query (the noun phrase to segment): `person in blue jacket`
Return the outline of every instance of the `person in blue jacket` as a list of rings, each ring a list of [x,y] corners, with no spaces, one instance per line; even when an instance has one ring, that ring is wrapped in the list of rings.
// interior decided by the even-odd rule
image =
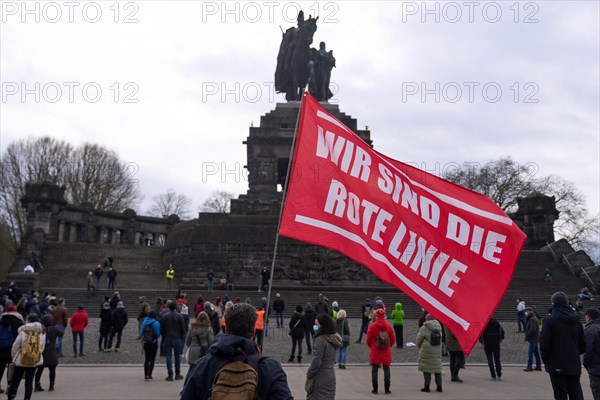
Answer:
[[[142,338],[143,349],[145,357],[144,366],[144,379],[151,382],[153,369],[158,347],[158,339],[160,336],[160,323],[156,319],[156,311],[151,310],[142,322],[139,333]],[[153,334],[144,334],[146,326],[151,325],[153,330]]]
[[[287,377],[280,363],[276,359],[261,355],[255,342],[251,340],[255,334],[255,326],[257,317],[256,310],[251,304],[240,303],[234,305],[225,316],[226,333],[217,336],[209,349],[208,354],[197,361],[195,365],[191,366],[185,379],[183,389],[181,393],[181,400],[201,400],[208,399],[211,395],[211,389],[217,373],[223,366],[232,361],[244,361],[253,367],[258,373],[258,383],[257,388],[258,398],[274,400],[292,400],[293,398],[287,382]]]

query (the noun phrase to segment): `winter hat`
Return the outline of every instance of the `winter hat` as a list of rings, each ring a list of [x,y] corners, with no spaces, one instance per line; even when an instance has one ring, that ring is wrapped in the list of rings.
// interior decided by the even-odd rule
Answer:
[[[366,298],[365,300],[365,304],[367,305],[371,305],[371,301],[370,298]]]
[[[564,306],[568,305],[568,299],[567,295],[563,292],[557,292],[552,295],[551,300],[552,304],[555,305],[564,305]]]
[[[117,308],[124,308],[124,305],[122,301],[119,301],[117,304]]]
[[[84,308],[85,307],[81,304],[78,304],[77,308],[80,310],[83,310]],[[55,307],[50,306],[53,308]],[[108,304],[107,302],[106,304]]]
[[[102,305],[103,309],[110,309],[110,304],[108,302],[104,302]]]
[[[385,313],[383,309],[377,309],[375,313],[376,317],[379,318],[383,318],[385,317]]]
[[[590,309],[589,307],[585,313],[585,315],[587,315],[591,318],[589,319],[595,320],[600,318],[600,310],[597,308],[591,307]]]
[[[338,307],[338,303],[339,302],[335,301],[332,303],[332,307]]]
[[[149,310],[148,317],[153,318],[155,319],[157,314],[156,315],[156,311],[155,310],[151,310],[150,312]]]
[[[6,308],[6,312],[15,312],[17,311],[16,306],[12,305],[11,305]]]
[[[296,312],[300,313],[303,312],[303,309],[301,305],[297,305],[296,308]]]

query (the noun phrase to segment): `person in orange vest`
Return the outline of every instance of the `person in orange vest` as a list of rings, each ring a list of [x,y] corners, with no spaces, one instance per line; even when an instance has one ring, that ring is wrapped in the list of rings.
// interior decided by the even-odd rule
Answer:
[[[265,311],[261,304],[257,310],[256,332],[255,336],[255,340],[257,344],[260,351],[262,352],[263,339],[264,335],[265,323]]]

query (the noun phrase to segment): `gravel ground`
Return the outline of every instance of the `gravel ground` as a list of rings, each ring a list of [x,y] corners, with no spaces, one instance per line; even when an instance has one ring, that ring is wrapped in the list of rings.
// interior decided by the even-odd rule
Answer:
[[[72,334],[68,328],[63,341],[63,353],[65,357],[59,360],[62,364],[143,364],[143,358],[140,342],[137,338],[137,321],[131,318],[124,331],[121,347],[118,352],[107,353],[98,351],[98,332],[99,318],[91,318],[90,324],[86,330],[84,352],[88,355],[84,357],[73,357],[72,346]],[[503,321],[502,324],[506,332],[506,337],[501,346],[501,360],[503,364],[517,364],[525,366],[527,355],[527,347],[523,339],[523,334],[516,332],[516,321]],[[277,329],[271,321],[269,325],[268,334],[265,338],[264,353],[277,359],[283,363],[287,363],[291,349],[291,342],[287,328]],[[348,364],[368,363],[368,348],[363,337],[363,344],[354,343],[357,339],[361,320],[349,318],[352,342],[348,350]],[[418,359],[418,350],[414,347],[409,347],[405,345],[403,349],[393,347],[393,363],[416,363]],[[405,320],[404,333],[405,342],[414,342],[418,329],[416,320]],[[477,344],[471,353],[466,359],[467,363],[487,363],[482,345]],[[303,345],[303,363],[310,363],[311,355],[306,354],[306,349]],[[157,356],[156,363],[164,363],[165,359]],[[287,327],[289,319],[284,321]],[[448,362],[447,356],[443,361]]]

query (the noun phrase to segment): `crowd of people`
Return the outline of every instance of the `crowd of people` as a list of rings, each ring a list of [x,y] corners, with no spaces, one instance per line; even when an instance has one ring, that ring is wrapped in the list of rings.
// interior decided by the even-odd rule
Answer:
[[[238,361],[259,372],[255,390],[268,398],[291,398],[286,375],[278,361],[262,355],[263,340],[268,331],[268,319],[273,309],[276,319],[275,329],[286,329],[289,334],[291,348],[288,362],[302,363],[304,344],[311,357],[306,373],[306,399],[334,399],[336,391],[336,369],[345,370],[353,336],[359,344],[365,337],[371,368],[371,393],[380,393],[379,369],[383,370],[383,393],[391,394],[391,378],[392,348],[402,349],[405,343],[403,306],[397,302],[389,313],[382,298],[365,299],[361,307],[361,324],[358,332],[352,332],[348,314],[337,301],[330,302],[325,295],[319,294],[314,305],[310,302],[287,309],[283,296],[277,292],[270,307],[265,296],[253,305],[251,300],[216,296],[214,301],[208,301],[201,295],[189,302],[185,293],[178,291],[172,300],[158,297],[153,303],[140,296],[136,315],[138,336],[144,356],[144,379],[152,382],[155,361],[158,354],[166,358],[167,381],[185,380],[181,400],[203,398],[212,387],[206,382],[216,382],[226,365]],[[0,383],[6,370],[8,399],[14,399],[23,379],[26,399],[30,399],[33,391],[44,391],[43,370],[48,369],[48,390],[55,390],[57,366],[63,355],[62,341],[68,326],[72,330],[73,357],[85,357],[84,340],[90,316],[81,304],[69,317],[64,298],[48,293],[41,296],[34,290],[19,297],[15,283],[10,282],[0,303],[3,311],[0,321]],[[552,307],[544,317],[521,298],[517,299],[517,332],[522,332],[527,346],[527,362],[524,372],[542,371],[542,363],[549,376],[556,399],[583,399],[580,379],[582,366],[588,369],[593,397],[600,400],[600,310],[590,307],[585,313],[585,326],[565,294],[559,291],[551,297]],[[432,391],[432,374],[436,392],[443,392],[442,361],[445,354],[449,357],[450,382],[463,383],[460,373],[465,363],[465,355],[456,336],[432,315],[423,310],[416,337],[412,338],[419,354],[418,370],[423,374],[422,392]],[[98,352],[119,352],[124,330],[130,320],[118,290],[105,297],[90,315],[99,318]],[[505,336],[505,328],[495,319],[491,317],[480,338],[488,363],[491,381],[502,380],[501,344]],[[30,337],[37,337],[38,355],[28,353]],[[190,365],[186,379],[182,373],[182,361]],[[223,373],[224,387],[231,378]]]

